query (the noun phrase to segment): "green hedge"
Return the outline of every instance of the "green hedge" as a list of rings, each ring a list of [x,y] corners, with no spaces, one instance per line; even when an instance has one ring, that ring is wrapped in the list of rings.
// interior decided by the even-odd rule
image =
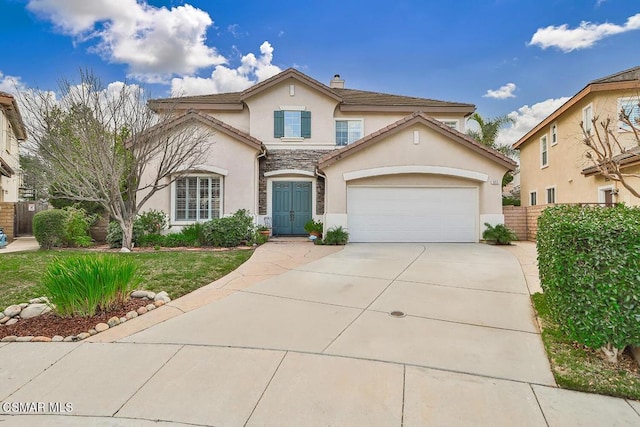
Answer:
[[[640,345],[640,209],[621,205],[612,208],[567,206],[558,206],[547,208],[538,219],[537,247],[540,278],[552,315],[570,338],[591,348],[599,348],[609,344],[621,350],[628,345]]]
[[[33,226],[33,234],[42,249],[50,249],[54,247],[62,246],[65,239],[65,225],[68,214],[66,211],[59,209],[53,209],[39,212],[34,215],[32,224]]]

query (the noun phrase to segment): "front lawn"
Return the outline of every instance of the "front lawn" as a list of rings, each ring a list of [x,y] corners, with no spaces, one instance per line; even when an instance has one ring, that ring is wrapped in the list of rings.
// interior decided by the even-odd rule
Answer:
[[[544,294],[538,293],[532,296],[533,303],[542,324],[542,337],[556,381],[560,387],[575,390],[608,395],[636,400],[640,399],[640,377],[636,363],[628,353],[621,355],[619,364],[613,365],[600,358],[596,351],[587,348],[568,339],[551,317],[546,299]]]
[[[229,251],[194,251],[146,252],[122,254],[133,258],[138,262],[139,272],[144,279],[140,287],[154,292],[167,291],[172,300],[214,281],[234,270],[252,256],[253,250],[231,250]],[[41,289],[40,280],[48,264],[56,257],[66,257],[79,252],[68,250],[41,251],[3,254],[0,259],[0,311],[10,305],[24,302],[44,294]]]

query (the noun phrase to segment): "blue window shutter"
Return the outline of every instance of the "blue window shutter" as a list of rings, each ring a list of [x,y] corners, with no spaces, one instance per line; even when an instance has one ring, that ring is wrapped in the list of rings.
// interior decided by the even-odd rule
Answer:
[[[278,110],[274,111],[274,138],[279,138],[284,137],[284,111],[283,111]]]
[[[306,138],[310,138],[311,136],[311,112],[309,111],[302,111],[301,114],[301,137]]]

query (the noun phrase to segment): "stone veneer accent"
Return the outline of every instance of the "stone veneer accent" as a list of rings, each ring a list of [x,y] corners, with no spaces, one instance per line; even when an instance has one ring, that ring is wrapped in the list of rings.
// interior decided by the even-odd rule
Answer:
[[[11,242],[14,238],[14,233],[15,203],[4,202],[0,202],[0,226],[3,230],[7,237],[7,242]]]
[[[268,172],[285,169],[297,169],[315,173],[319,158],[326,154],[327,150],[269,150],[266,158],[260,158],[259,171],[259,215],[267,215],[267,178],[263,175]],[[323,178],[318,176],[316,184],[316,213],[319,215],[324,214],[325,196],[325,183]]]

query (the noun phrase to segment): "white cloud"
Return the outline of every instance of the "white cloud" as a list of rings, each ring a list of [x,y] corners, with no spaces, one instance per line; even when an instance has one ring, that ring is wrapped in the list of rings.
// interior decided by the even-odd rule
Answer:
[[[508,127],[503,128],[499,133],[496,142],[499,145],[511,145],[517,141],[523,136],[567,101],[571,98],[562,96],[561,98],[550,99],[534,104],[531,106],[526,105],[508,114],[508,116],[515,120],[514,124]]]
[[[565,24],[558,26],[550,26],[543,28],[539,28],[530,40],[529,45],[536,45],[544,49],[551,47],[555,47],[565,52],[570,52],[574,50],[588,48],[603,38],[617,34],[640,29],[640,13],[639,13],[628,18],[624,25],[620,25],[608,23],[598,24],[584,21],[580,23],[579,27],[571,29]]]
[[[21,80],[21,78],[16,76],[4,75],[0,70],[0,92],[8,93],[13,95],[17,95],[21,91],[25,90],[26,87]]]
[[[513,93],[517,86],[513,83],[508,83],[502,86],[496,90],[488,90],[483,97],[498,99],[503,99],[516,97]]]
[[[116,2],[111,0],[30,0],[27,7],[38,15],[53,22],[59,31],[72,36],[81,42],[97,39],[97,44],[90,49],[111,62],[128,64],[130,76],[146,82],[156,82],[167,81],[172,74],[192,74],[201,68],[223,64],[228,61],[213,48],[206,44],[206,29],[214,23],[208,13],[187,4],[169,9],[165,7],[158,8],[136,0],[120,0]]]
[[[267,40],[260,47],[261,56],[257,57],[252,53],[242,56],[241,61],[241,65],[235,69],[220,65],[216,67],[209,78],[205,78],[188,76],[172,79],[171,86],[172,96],[189,96],[216,93],[241,91],[280,72],[280,68],[272,64],[274,49]]]

